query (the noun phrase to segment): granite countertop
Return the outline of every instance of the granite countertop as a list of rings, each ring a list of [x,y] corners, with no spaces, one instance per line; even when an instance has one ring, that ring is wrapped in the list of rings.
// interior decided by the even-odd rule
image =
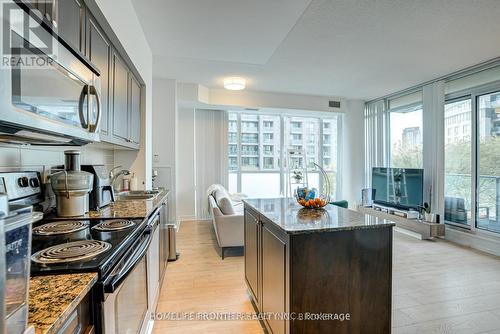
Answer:
[[[99,218],[103,219],[108,218],[120,218],[135,219],[148,217],[165,199],[169,195],[169,190],[162,190],[158,195],[151,199],[125,200],[117,200],[109,205],[97,211],[89,211],[88,217],[94,219]]]
[[[374,228],[387,228],[395,225],[394,222],[336,206],[330,204],[321,209],[306,209],[299,205],[294,198],[271,198],[269,199],[243,199],[244,203],[258,212],[272,222],[283,231],[289,234],[295,234],[339,231],[363,229]]]
[[[56,333],[59,328],[68,318],[97,281],[97,273],[81,273],[77,274],[70,274],[54,275],[33,277],[30,279],[29,294],[29,311],[28,324],[35,326],[35,334],[49,334]]]

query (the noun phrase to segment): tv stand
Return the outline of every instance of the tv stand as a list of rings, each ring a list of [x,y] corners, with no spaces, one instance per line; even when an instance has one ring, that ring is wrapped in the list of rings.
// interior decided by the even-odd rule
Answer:
[[[373,204],[372,208],[377,211],[378,211],[405,218],[412,220],[420,219],[420,215],[418,211],[412,210],[404,210],[397,208],[385,206],[377,204]]]
[[[445,225],[443,224],[426,222],[420,219],[407,219],[408,211],[406,211],[406,217],[404,210],[374,204],[373,207],[368,207],[358,206],[358,211],[362,213],[367,214],[392,221],[396,223],[396,227],[411,232],[410,235],[415,235],[421,239],[432,239],[438,237],[445,237]]]

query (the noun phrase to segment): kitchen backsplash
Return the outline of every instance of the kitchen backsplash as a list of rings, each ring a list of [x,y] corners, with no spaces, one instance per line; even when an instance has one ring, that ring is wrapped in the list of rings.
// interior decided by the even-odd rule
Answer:
[[[109,170],[113,168],[114,160],[114,151],[111,149],[107,149],[91,144],[81,147],[45,147],[19,146],[4,144],[0,144],[0,170],[4,171],[21,170],[37,171],[41,173],[42,177],[44,183],[49,182],[48,177],[51,168],[64,164],[64,151],[70,149],[77,149],[81,151],[81,164],[104,164]],[[42,205],[44,211],[55,206],[55,197],[50,187],[45,187],[44,192],[45,200]]]
[[[64,156],[63,152],[68,149],[77,149],[82,152],[81,159],[82,164],[103,164],[109,169],[113,168],[114,158],[113,150],[95,146],[91,144],[81,147],[47,147],[19,146],[0,144],[0,169],[5,170],[19,169],[22,170],[34,170],[43,173],[47,173],[52,167],[64,164]]]

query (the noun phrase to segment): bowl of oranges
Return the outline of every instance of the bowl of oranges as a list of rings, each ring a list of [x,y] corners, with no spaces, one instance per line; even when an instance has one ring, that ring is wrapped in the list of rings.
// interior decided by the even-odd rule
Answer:
[[[298,188],[295,195],[297,201],[302,207],[310,209],[321,208],[325,206],[329,203],[329,198],[325,195],[319,195],[317,190],[314,188],[311,189],[307,188]]]

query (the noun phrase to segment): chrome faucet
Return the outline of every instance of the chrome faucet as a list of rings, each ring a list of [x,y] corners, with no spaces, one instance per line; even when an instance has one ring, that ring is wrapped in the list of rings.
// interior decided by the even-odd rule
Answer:
[[[114,183],[119,176],[124,175],[130,175],[130,171],[125,169],[123,169],[116,173],[113,172],[117,169],[119,169],[123,167],[121,165],[115,167],[110,170],[109,176],[111,179],[110,185],[114,188]]]

